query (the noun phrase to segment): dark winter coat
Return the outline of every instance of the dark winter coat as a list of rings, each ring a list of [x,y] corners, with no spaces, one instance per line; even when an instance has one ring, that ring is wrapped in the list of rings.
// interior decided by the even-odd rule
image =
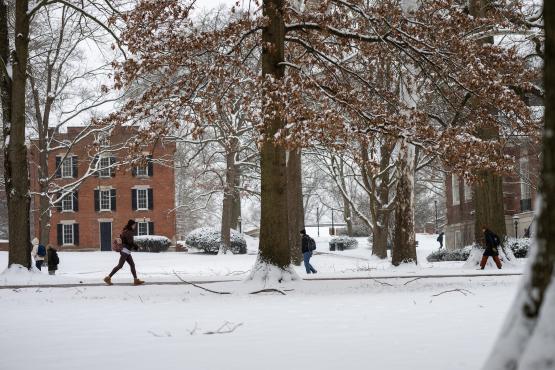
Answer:
[[[134,243],[134,233],[133,231],[128,229],[124,229],[121,234],[120,237],[122,241],[122,243],[127,249],[132,250],[138,250],[138,246]]]
[[[442,231],[437,238],[436,240],[440,243],[442,243],[443,242],[444,234]]]
[[[302,237],[302,242],[301,249],[302,253],[311,252],[310,247],[310,238],[307,234],[303,234]]]
[[[57,267],[59,263],[59,258],[57,252],[54,248],[49,248],[47,252],[48,268],[49,271],[53,271],[57,270]]]
[[[486,256],[497,256],[499,255],[498,248],[500,244],[500,240],[498,236],[490,230],[486,229],[484,233],[484,237],[486,246],[486,248],[483,255]]]

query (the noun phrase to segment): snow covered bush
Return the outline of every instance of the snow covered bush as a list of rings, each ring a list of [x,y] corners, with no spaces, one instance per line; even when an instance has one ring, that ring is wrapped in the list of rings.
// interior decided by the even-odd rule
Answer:
[[[367,226],[363,225],[353,225],[352,230],[352,237],[366,237],[370,235],[370,232]],[[344,236],[348,236],[347,229],[346,227],[342,227],[340,228],[336,228],[337,235]]]
[[[428,262],[432,262],[455,261],[466,261],[470,255],[473,246],[468,246],[463,248],[452,250],[448,250],[444,248],[433,252],[426,258]]]
[[[207,253],[218,253],[220,247],[221,235],[220,231],[216,229],[207,227],[199,228],[192,231],[188,234],[185,240],[187,246],[202,250]],[[231,230],[231,252],[234,254],[247,254],[247,246],[246,241],[242,234],[234,230]]]
[[[351,237],[345,236],[335,236],[330,239],[329,243],[329,247],[330,251],[332,250],[336,250],[353,249],[358,247],[358,241],[355,239]]]
[[[138,251],[145,252],[160,252],[167,251],[171,244],[171,240],[164,236],[154,235],[144,235],[142,236],[135,236],[134,241],[137,245],[139,247]]]
[[[506,245],[508,245],[516,258],[526,258],[530,247],[531,241],[533,239],[527,238],[508,238],[506,242]]]

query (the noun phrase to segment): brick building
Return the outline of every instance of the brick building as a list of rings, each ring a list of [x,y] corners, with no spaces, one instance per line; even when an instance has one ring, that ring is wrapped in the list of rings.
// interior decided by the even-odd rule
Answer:
[[[135,130],[129,127],[113,129],[109,139],[92,135],[72,148],[68,154],[66,150],[50,153],[48,166],[51,173],[55,173],[55,182],[60,185],[71,184],[88,172],[89,168],[96,168],[93,174],[85,178],[75,191],[64,195],[51,212],[50,240],[40,242],[59,246],[63,250],[111,250],[111,240],[118,236],[128,219],[134,219],[138,224],[137,231],[138,235],[163,235],[171,239],[175,237],[175,187],[173,159],[175,151],[175,143],[160,143],[149,148],[143,148],[143,152],[148,155],[147,163],[138,167],[131,167],[120,162],[128,155],[122,144],[133,138]],[[38,188],[37,150],[36,145],[31,145],[30,158],[31,188],[36,192]],[[69,127],[66,134],[56,132],[55,137],[58,142],[70,142],[83,131],[81,127]],[[39,237],[39,195],[33,197],[34,235]],[[114,151],[110,149],[120,146],[120,150]]]
[[[522,237],[533,221],[534,217],[533,207],[535,200],[540,165],[538,151],[524,139],[518,145],[506,148],[507,153],[515,157],[517,161],[517,174],[503,177],[503,190],[505,217],[507,236]],[[474,242],[474,208],[472,194],[472,188],[462,179],[455,175],[446,175],[446,189],[447,223],[445,227],[446,248],[451,249],[461,248]]]

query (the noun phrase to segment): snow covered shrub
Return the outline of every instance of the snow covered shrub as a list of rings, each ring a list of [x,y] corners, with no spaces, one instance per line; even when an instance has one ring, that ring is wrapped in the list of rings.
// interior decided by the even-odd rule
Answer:
[[[364,225],[353,225],[352,230],[352,237],[366,237],[370,235],[370,233],[368,227]],[[348,236],[348,231],[346,227],[342,227],[340,228],[336,228],[336,231],[337,235],[344,236]]]
[[[139,248],[138,250],[142,252],[158,252],[167,251],[171,244],[171,240],[164,236],[152,235],[145,235],[141,236],[135,236],[134,241]]]
[[[358,242],[356,239],[346,236],[335,236],[330,239],[329,243],[329,247],[330,251],[332,250],[336,250],[353,249],[358,247]]]
[[[433,252],[426,258],[428,262],[432,262],[455,261],[466,261],[470,255],[472,247],[468,246],[463,248],[452,250],[448,250],[444,248]]]
[[[220,231],[216,229],[207,227],[199,228],[192,231],[188,234],[185,240],[187,246],[202,250],[207,253],[218,253],[220,247],[221,235]],[[246,241],[240,233],[234,230],[231,230],[231,252],[234,254],[247,254],[247,246]]]
[[[513,253],[516,258],[526,258],[528,253],[529,247],[530,249],[531,239],[529,238],[512,238],[512,237],[507,239],[506,244],[507,245],[509,246]]]

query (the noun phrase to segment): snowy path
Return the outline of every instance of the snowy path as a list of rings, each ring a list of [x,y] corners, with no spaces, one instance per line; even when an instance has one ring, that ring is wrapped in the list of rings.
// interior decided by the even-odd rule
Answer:
[[[303,278],[302,280],[307,282],[326,281],[366,280],[381,280],[404,279],[410,279],[410,281],[421,279],[467,277],[465,278],[484,277],[494,277],[519,276],[523,273],[510,272],[505,273],[476,273],[458,274],[414,275],[365,276],[347,277],[327,277],[321,278],[317,277]],[[106,286],[102,281],[97,283],[47,284],[49,283],[29,285],[0,285],[0,289],[48,288],[68,288],[83,287]],[[224,280],[192,280],[187,282],[195,284],[208,284],[221,283],[242,282],[242,279],[228,279]],[[180,281],[148,281],[143,285],[188,285]],[[114,283],[115,286],[132,286],[132,283]]]

